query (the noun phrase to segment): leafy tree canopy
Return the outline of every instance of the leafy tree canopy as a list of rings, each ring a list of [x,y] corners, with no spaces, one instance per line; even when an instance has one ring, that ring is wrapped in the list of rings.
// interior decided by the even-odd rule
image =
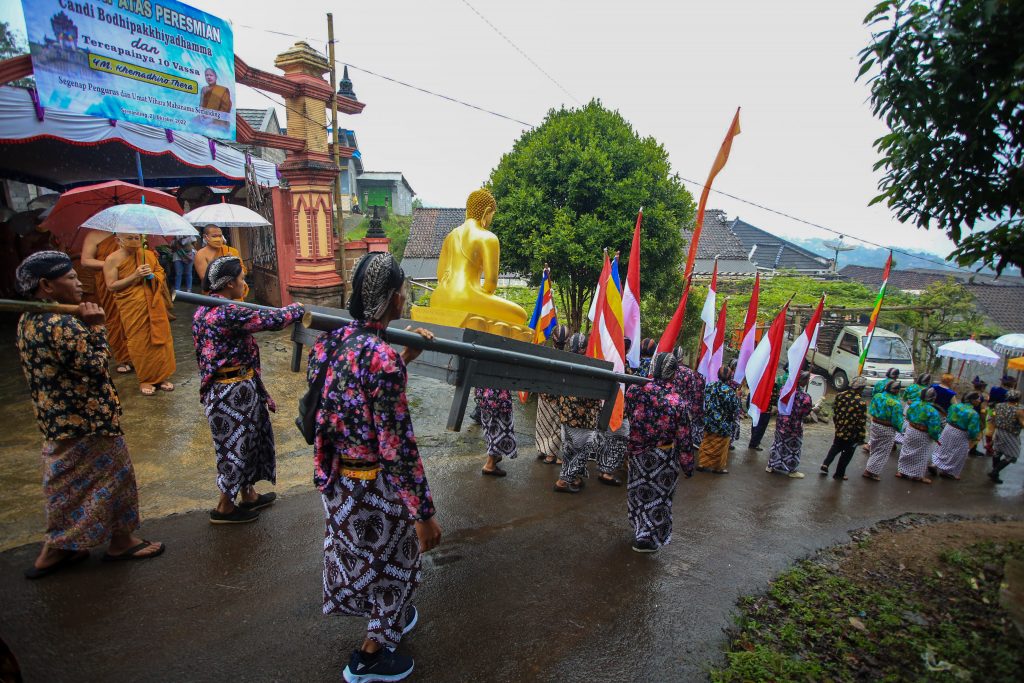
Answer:
[[[550,265],[561,313],[571,327],[578,330],[603,264],[602,249],[619,250],[621,271],[625,278],[637,210],[643,205],[641,293],[677,303],[682,287],[681,267],[683,240],[679,228],[692,221],[694,206],[692,197],[672,174],[666,150],[652,137],[641,138],[618,112],[608,110],[596,99],[580,109],[550,110],[542,125],[524,133],[491,173],[488,185],[499,204],[492,230],[500,237],[502,269],[533,273],[537,280],[545,263]],[[660,335],[644,326],[644,336]]]
[[[874,142],[881,156],[875,168],[885,168],[874,203],[885,201],[901,222],[911,221],[921,228],[940,227],[958,246],[951,255],[963,266],[981,262],[1001,272],[1007,265],[1024,266],[1024,81],[1024,2],[1013,0],[883,0],[866,16],[864,23],[874,31],[871,43],[860,52],[860,78],[868,74],[874,114],[886,122],[890,132]]]

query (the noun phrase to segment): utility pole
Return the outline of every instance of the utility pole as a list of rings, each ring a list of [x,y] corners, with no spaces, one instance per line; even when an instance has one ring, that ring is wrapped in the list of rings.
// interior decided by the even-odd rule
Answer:
[[[345,235],[341,207],[341,175],[338,120],[336,59],[335,61],[335,39],[332,13],[327,13],[328,47],[328,56],[330,67],[330,83],[332,91],[331,108],[332,143],[332,158],[337,171],[334,182],[333,199],[333,220],[338,239],[338,248],[341,252],[339,260],[340,266],[340,274],[343,284],[343,302],[349,286],[346,274],[345,251]]]

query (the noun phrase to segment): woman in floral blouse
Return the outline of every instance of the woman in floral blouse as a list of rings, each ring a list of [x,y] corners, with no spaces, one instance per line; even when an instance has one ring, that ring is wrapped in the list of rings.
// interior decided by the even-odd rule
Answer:
[[[900,380],[889,380],[884,391],[874,395],[868,409],[868,413],[871,419],[869,442],[871,456],[867,462],[862,477],[878,481],[881,473],[887,463],[896,442],[896,436],[904,431],[903,406],[898,397],[901,389]]]
[[[301,304],[293,304],[282,309],[258,310],[227,303],[240,298],[245,287],[244,272],[240,258],[225,255],[210,262],[204,278],[203,289],[215,297],[225,299],[225,305],[210,307],[200,305],[194,313],[192,331],[200,377],[200,396],[211,428],[217,463],[217,486],[221,493],[217,506],[210,513],[210,522],[217,524],[253,522],[259,516],[257,511],[272,504],[276,498],[276,493],[258,494],[253,485],[260,480],[276,483],[276,453],[270,413],[277,409],[262,382],[258,343],[252,336],[255,332],[278,330],[301,319],[305,311]],[[237,507],[234,500],[242,496]]]
[[[326,374],[316,421],[314,448],[314,483],[323,495],[326,529],[324,544],[323,613],[359,616],[368,620],[366,640],[352,655],[343,674],[346,680],[365,680],[356,676],[378,676],[371,680],[399,680],[413,670],[413,659],[393,652],[403,635],[413,628],[419,617],[411,602],[420,578],[420,555],[440,543],[441,529],[436,521],[433,500],[418,450],[406,394],[407,364],[419,355],[419,350],[407,348],[400,354],[383,339],[390,321],[399,318],[405,302],[403,271],[390,253],[375,253],[364,256],[355,269],[349,311],[355,320],[349,325],[322,335],[310,350],[307,378],[311,384],[322,370]],[[415,331],[429,340],[433,333],[421,328]]]
[[[1019,457],[1021,448],[1020,438],[1024,419],[1024,409],[1020,404],[1021,395],[1019,391],[1011,389],[1002,396],[994,411],[993,422],[995,428],[993,438],[993,465],[988,477],[997,483],[1002,483],[999,474],[1005,467],[1017,461]]]
[[[934,452],[929,470],[934,475],[938,475],[951,479],[959,479],[970,450],[981,434],[981,423],[978,411],[982,402],[982,394],[973,390],[964,396],[963,402],[951,404],[946,417],[946,425],[941,435],[939,448]]]
[[[700,447],[698,471],[720,474],[727,474],[728,455],[734,431],[736,415],[740,412],[739,400],[731,382],[733,374],[730,366],[724,366],[719,369],[718,380],[707,387],[704,402],[704,438]]]
[[[645,385],[629,385],[625,395],[626,412],[630,420],[627,504],[629,517],[634,529],[633,551],[648,553],[653,552],[670,542],[673,522],[672,501],[680,470],[687,477],[693,476],[694,460],[689,436],[691,404],[677,392],[675,380],[678,362],[672,353],[656,353],[651,362],[651,382]]]
[[[779,414],[776,419],[776,428],[766,472],[786,474],[791,478],[803,478],[804,474],[797,471],[800,463],[803,437],[803,419],[810,414],[812,407],[812,400],[805,390],[810,378],[810,372],[800,372],[797,381],[797,389],[790,414],[786,415]]]

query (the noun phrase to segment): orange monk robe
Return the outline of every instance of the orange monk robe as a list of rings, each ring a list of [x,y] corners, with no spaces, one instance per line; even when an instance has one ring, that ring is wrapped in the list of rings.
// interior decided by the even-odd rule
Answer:
[[[126,278],[145,262],[153,269],[154,278],[135,283],[123,290],[114,293],[132,362],[140,384],[156,384],[168,380],[176,368],[173,341],[165,300],[159,290],[165,286],[166,276],[153,250],[140,250],[136,252],[136,259],[127,259],[118,267],[118,279]]]
[[[200,106],[204,108],[224,112],[231,112],[232,106],[230,92],[226,87],[219,85],[212,85],[203,87],[201,94],[201,101]]]
[[[106,336],[113,356],[118,364],[130,363],[130,356],[122,324],[114,294],[107,288],[102,269],[94,270],[90,269],[92,273],[93,288],[97,303],[104,309],[105,317]],[[120,248],[119,244],[115,235],[111,234],[97,245],[95,259],[103,261]]]

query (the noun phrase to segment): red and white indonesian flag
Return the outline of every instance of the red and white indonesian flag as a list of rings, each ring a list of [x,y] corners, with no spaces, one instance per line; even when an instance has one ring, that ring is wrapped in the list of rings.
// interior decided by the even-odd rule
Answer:
[[[750,358],[755,349],[756,325],[758,309],[759,291],[759,274],[756,274],[754,286],[744,323],[734,380],[741,384],[746,376],[746,368]]]
[[[626,360],[631,368],[639,367],[641,340],[640,305],[640,238],[642,218],[642,206],[637,216],[629,258],[628,270],[622,298],[622,306],[624,330],[625,337],[631,339],[631,346],[627,354]]]
[[[709,361],[704,369],[707,373],[706,378],[706,382],[710,383],[718,380],[718,372],[722,366],[724,353],[724,344],[726,328],[727,298],[721,307],[715,329],[711,352],[707,357]]]
[[[750,391],[750,404],[748,413],[756,423],[762,413],[767,413],[770,409],[771,398],[775,382],[784,336],[786,315],[788,308],[788,302],[773,321],[767,333],[762,338],[751,355],[746,366],[746,378]]]
[[[816,346],[819,327],[825,298],[823,296],[803,333],[794,341],[788,352],[788,360],[789,374],[786,382],[780,392],[778,411],[780,415],[787,416],[791,413],[797,390],[797,385],[808,350]]]
[[[712,358],[716,333],[715,316],[717,289],[717,259],[714,265],[712,278],[707,296],[700,316],[705,325],[701,344],[697,372],[703,375],[707,383],[717,381],[717,368],[714,375],[709,374],[712,362]]]

